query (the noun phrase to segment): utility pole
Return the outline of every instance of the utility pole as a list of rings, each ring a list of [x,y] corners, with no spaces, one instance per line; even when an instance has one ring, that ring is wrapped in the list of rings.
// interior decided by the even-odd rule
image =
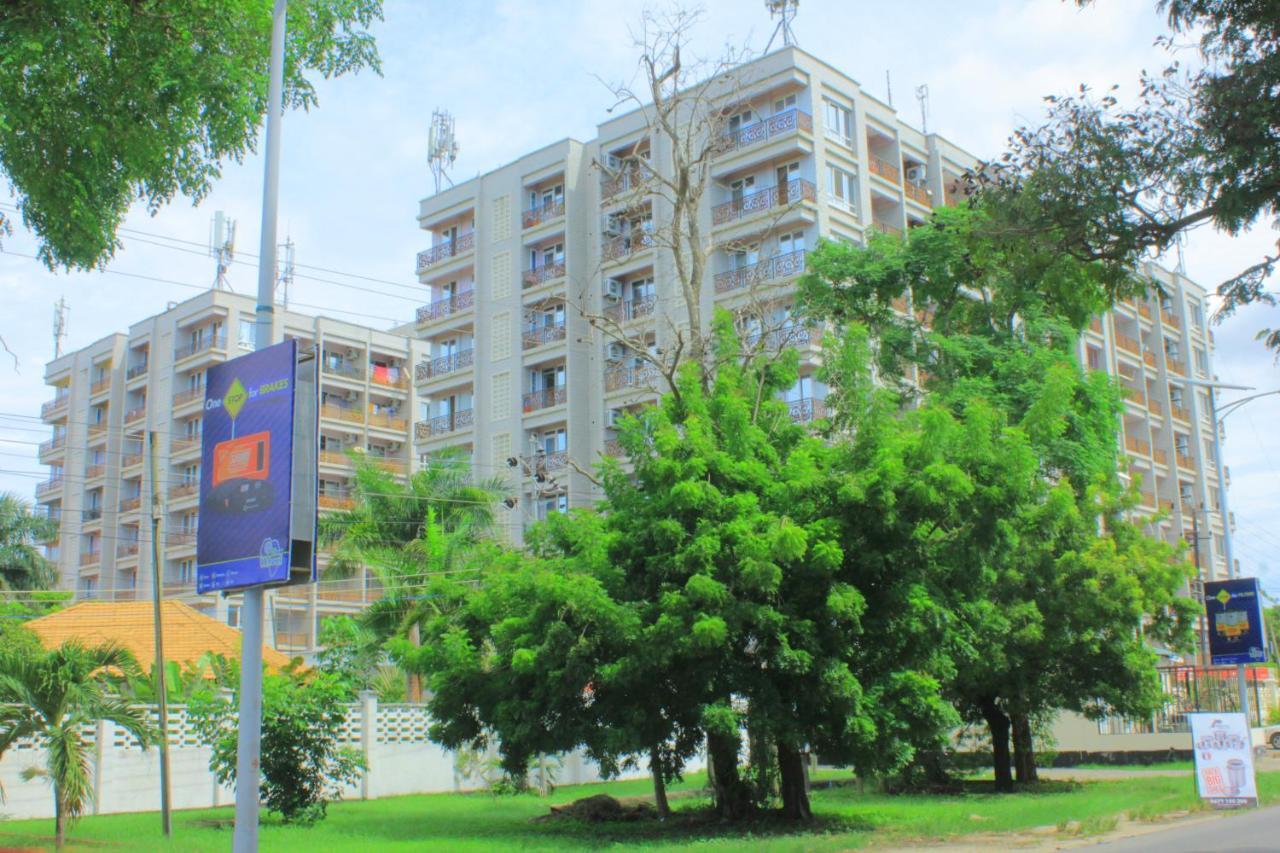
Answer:
[[[167,683],[163,643],[161,550],[160,542],[161,528],[164,511],[158,477],[156,434],[153,429],[147,432],[151,486],[152,571],[153,589],[153,611],[156,681],[160,736],[159,744],[162,826],[165,837],[172,837],[171,804],[171,780],[168,738]]]
[[[1198,598],[1201,604],[1201,613],[1197,616],[1198,632],[1198,656],[1201,666],[1207,669],[1209,665],[1209,657],[1207,639],[1207,619],[1204,613],[1204,586],[1202,574],[1200,551],[1200,538],[1198,521],[1199,509],[1193,509],[1192,516],[1193,551],[1196,574],[1195,580],[1199,593]]]
[[[263,667],[263,627],[264,589],[260,585],[244,589],[242,601],[242,660],[238,735],[235,820],[233,853],[257,853],[258,833]],[[255,334],[255,349],[260,351],[272,343],[274,332],[274,296],[283,74],[287,0],[274,0],[265,145],[265,160]]]

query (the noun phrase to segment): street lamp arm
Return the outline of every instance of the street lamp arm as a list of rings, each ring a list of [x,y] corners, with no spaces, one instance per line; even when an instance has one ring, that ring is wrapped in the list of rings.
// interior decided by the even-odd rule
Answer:
[[[1218,417],[1218,422],[1220,425],[1225,417],[1250,401],[1263,397],[1280,394],[1280,389],[1274,389],[1231,401],[1219,409],[1217,413]]]

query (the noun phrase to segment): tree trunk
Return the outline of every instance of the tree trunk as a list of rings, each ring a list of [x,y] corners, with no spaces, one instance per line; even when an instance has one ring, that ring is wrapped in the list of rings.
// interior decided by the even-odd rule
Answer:
[[[1026,714],[1017,713],[1010,715],[1014,753],[1014,765],[1016,778],[1019,783],[1033,783],[1038,781],[1038,775],[1036,766],[1033,735],[1030,721]]]
[[[65,807],[61,793],[56,784],[54,785],[55,806],[55,846],[57,850],[62,850],[65,843],[65,822],[66,824]]]
[[[1010,766],[1010,719],[999,707],[993,699],[984,699],[979,708],[989,728],[993,752],[993,766],[995,777],[995,789],[1000,792],[1009,792],[1013,790],[1013,782]]]
[[[747,786],[739,776],[737,760],[739,743],[737,738],[707,734],[709,762],[712,768],[713,790],[716,812],[725,820],[742,820],[752,815],[753,811],[750,793]]]
[[[407,702],[421,702],[422,698],[421,679],[417,673],[411,672],[407,673],[406,693]],[[419,624],[415,621],[410,627],[408,633],[408,640],[416,647],[421,645],[420,628]]]
[[[660,746],[651,747],[650,758],[650,767],[653,780],[655,805],[659,820],[664,822],[670,815],[670,811],[665,782],[665,767]]]
[[[783,816],[791,820],[807,821],[812,819],[804,761],[804,756],[801,751],[789,744],[779,742],[777,748],[781,793],[783,804]]]

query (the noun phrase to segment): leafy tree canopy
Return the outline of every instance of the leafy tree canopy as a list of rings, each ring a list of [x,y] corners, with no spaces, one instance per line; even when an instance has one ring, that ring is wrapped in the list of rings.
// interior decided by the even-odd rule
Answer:
[[[110,259],[118,245],[117,230],[134,200],[144,200],[152,213],[180,193],[198,201],[208,193],[226,161],[239,161],[255,146],[266,105],[272,5],[268,0],[16,0],[0,5],[0,165],[16,193],[23,221],[40,239],[39,257],[50,267],[88,268]],[[382,0],[295,0],[289,4],[284,100],[288,107],[308,109],[318,101],[309,73],[331,77],[381,65],[369,27],[381,17]]]

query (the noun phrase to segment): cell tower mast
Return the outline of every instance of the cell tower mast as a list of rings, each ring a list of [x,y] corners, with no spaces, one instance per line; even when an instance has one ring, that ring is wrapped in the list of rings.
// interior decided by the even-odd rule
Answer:
[[[289,288],[293,282],[295,270],[294,263],[294,253],[295,245],[287,235],[285,242],[279,247],[281,260],[277,276],[277,282],[283,293],[283,307],[287,312],[289,303]]]
[[[920,106],[922,123],[921,128],[922,133],[928,135],[928,120],[929,92],[927,84],[922,84],[916,88],[915,93]]]
[[[210,255],[216,259],[216,272],[213,290],[232,290],[226,275],[233,260],[234,262],[236,224],[234,220],[228,219],[222,211],[216,211],[213,219],[210,246]]]
[[[62,348],[67,332],[67,320],[69,308],[64,296],[60,298],[54,307],[53,330],[55,346],[54,359],[62,357]]]
[[[446,180],[451,187],[453,183],[447,173],[456,160],[459,148],[455,135],[455,123],[448,111],[438,109],[433,111],[429,135],[429,163],[434,180],[435,192],[440,193]]]
[[[781,34],[784,47],[789,47],[797,44],[791,25],[798,11],[799,0],[765,0],[765,5],[772,18],[778,18],[779,22],[765,49],[765,53],[768,53],[775,39]]]

